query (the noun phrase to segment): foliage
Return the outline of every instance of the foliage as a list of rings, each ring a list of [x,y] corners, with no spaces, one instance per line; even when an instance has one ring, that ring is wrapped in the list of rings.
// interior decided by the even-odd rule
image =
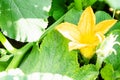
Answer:
[[[95,79],[100,80],[102,79],[107,80],[119,80],[120,78],[120,49],[119,51],[120,45],[120,17],[119,19],[120,13],[118,13],[119,9],[120,9],[119,0],[0,0],[0,56],[0,80],[13,80],[17,79],[22,80],[35,80],[35,76],[37,80],[97,80]],[[87,59],[82,55],[81,54],[81,50],[78,49],[70,51],[69,48],[69,42],[72,41],[68,39],[58,31],[56,29],[57,26],[62,23],[67,22],[76,25],[78,25],[79,19],[80,19],[82,14],[88,6],[91,6],[95,14],[96,21],[96,25],[103,21],[108,20],[114,19],[118,20],[109,30],[105,35],[104,40],[101,40],[101,34],[97,35],[101,41],[97,46],[94,52],[96,53],[89,59]],[[104,3],[103,5],[99,6],[97,5],[100,4]],[[115,10],[111,11],[110,10],[111,8]],[[69,25],[65,27],[68,29]],[[108,53],[104,52],[108,50]],[[111,37],[109,36],[114,35]],[[109,43],[111,44],[106,44]]]

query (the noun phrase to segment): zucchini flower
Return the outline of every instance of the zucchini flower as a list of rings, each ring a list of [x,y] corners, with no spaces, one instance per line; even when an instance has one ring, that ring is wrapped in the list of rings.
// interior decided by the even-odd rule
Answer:
[[[83,12],[77,25],[70,23],[66,22],[62,23],[57,26],[56,27],[57,30],[65,37],[70,40],[69,45],[69,50],[79,49],[81,53],[85,58],[89,59],[94,55],[96,50],[95,50],[97,45],[104,40],[105,36],[104,35],[116,22],[117,20],[112,19],[110,20],[105,20],[97,24],[95,24],[95,16],[91,7],[87,7]]]

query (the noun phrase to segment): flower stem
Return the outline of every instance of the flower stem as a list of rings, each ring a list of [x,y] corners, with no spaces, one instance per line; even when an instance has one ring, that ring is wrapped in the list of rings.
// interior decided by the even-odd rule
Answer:
[[[17,49],[13,47],[3,34],[0,32],[0,40],[3,45],[7,50],[9,52],[13,54],[15,53]]]
[[[114,19],[115,15],[116,10],[114,8],[113,12],[113,16],[112,16]]]
[[[47,34],[55,28],[55,26],[62,22],[64,20],[64,16],[66,15],[64,15],[59,19],[55,22],[55,23],[50,26],[48,27],[50,28],[47,28],[45,33],[42,33],[44,34],[40,37],[39,42],[43,41],[42,40],[46,35]]]
[[[83,59],[86,65],[90,63],[89,62],[90,60],[84,57],[83,58]]]
[[[96,67],[98,71],[100,69],[102,65],[103,59],[102,57],[97,56]]]
[[[22,48],[17,50],[15,55],[14,56],[12,60],[6,69],[7,72],[9,69],[16,68],[19,64],[26,52],[32,47],[33,43],[29,43],[27,44],[23,47]]]

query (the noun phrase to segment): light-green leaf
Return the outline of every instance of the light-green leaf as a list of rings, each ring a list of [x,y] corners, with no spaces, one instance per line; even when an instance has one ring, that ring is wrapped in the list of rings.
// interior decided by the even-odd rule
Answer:
[[[38,71],[41,72],[48,72],[61,74],[68,75],[74,75],[71,73],[74,73],[77,68],[78,70],[79,66],[77,60],[77,56],[76,52],[73,51],[71,52],[68,51],[68,40],[64,38],[61,34],[56,31],[53,31],[47,35],[44,39],[41,45],[40,44],[40,48],[39,50],[39,46],[35,45],[34,46],[32,50],[32,51],[28,57],[25,61],[25,62],[22,63],[20,67],[25,73],[30,73]]]
[[[99,73],[96,68],[95,65],[89,64],[90,65],[86,65],[82,67],[78,70],[78,73],[77,71],[74,77],[75,80],[96,80],[97,77]]]
[[[49,11],[51,6],[51,0],[0,0],[0,22],[1,28],[4,34],[9,37],[15,39],[19,41],[26,42],[26,41],[29,42],[37,41],[43,33],[44,32],[46,27],[47,27],[48,23],[47,19],[49,15],[48,14]]]
[[[120,78],[120,71],[118,70],[114,70],[113,66],[111,64],[107,64],[103,67],[105,68],[102,68],[100,73],[101,73],[102,78],[105,80],[119,80]]]
[[[41,72],[50,73],[59,74],[67,76],[71,78],[73,78],[73,80],[85,80],[85,79],[89,80],[93,79],[93,80],[97,77],[98,73],[98,71],[97,71],[95,66],[93,65],[87,65],[80,68],[79,67],[77,55],[76,51],[73,51],[69,52],[68,47],[68,42],[70,42],[66,39],[59,33],[55,30],[56,31],[53,31],[46,36],[43,41],[41,45],[40,46],[40,50],[38,45],[34,45],[34,46],[31,53],[30,54],[20,66],[20,67],[24,72],[28,74],[30,73],[37,72]]]
[[[101,74],[102,78],[105,80],[115,80],[114,71],[113,67],[111,66],[113,65],[107,64],[103,69],[102,67]]]

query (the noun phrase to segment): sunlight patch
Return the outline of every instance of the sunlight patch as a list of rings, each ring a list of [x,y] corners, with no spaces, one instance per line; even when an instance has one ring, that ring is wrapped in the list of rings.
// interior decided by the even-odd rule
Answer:
[[[16,31],[17,29],[16,34],[17,32],[16,39],[17,40],[19,41],[19,40],[23,41],[23,42],[27,40],[27,41],[32,42],[33,41],[37,41],[45,30],[45,29],[47,26],[48,22],[47,22],[42,19],[32,18],[28,18],[24,19],[26,18],[23,18],[19,19],[19,20],[15,22],[15,24],[17,27]]]
[[[52,6],[49,6],[45,7],[47,6],[43,7],[43,10],[49,12],[49,11],[51,7]]]

